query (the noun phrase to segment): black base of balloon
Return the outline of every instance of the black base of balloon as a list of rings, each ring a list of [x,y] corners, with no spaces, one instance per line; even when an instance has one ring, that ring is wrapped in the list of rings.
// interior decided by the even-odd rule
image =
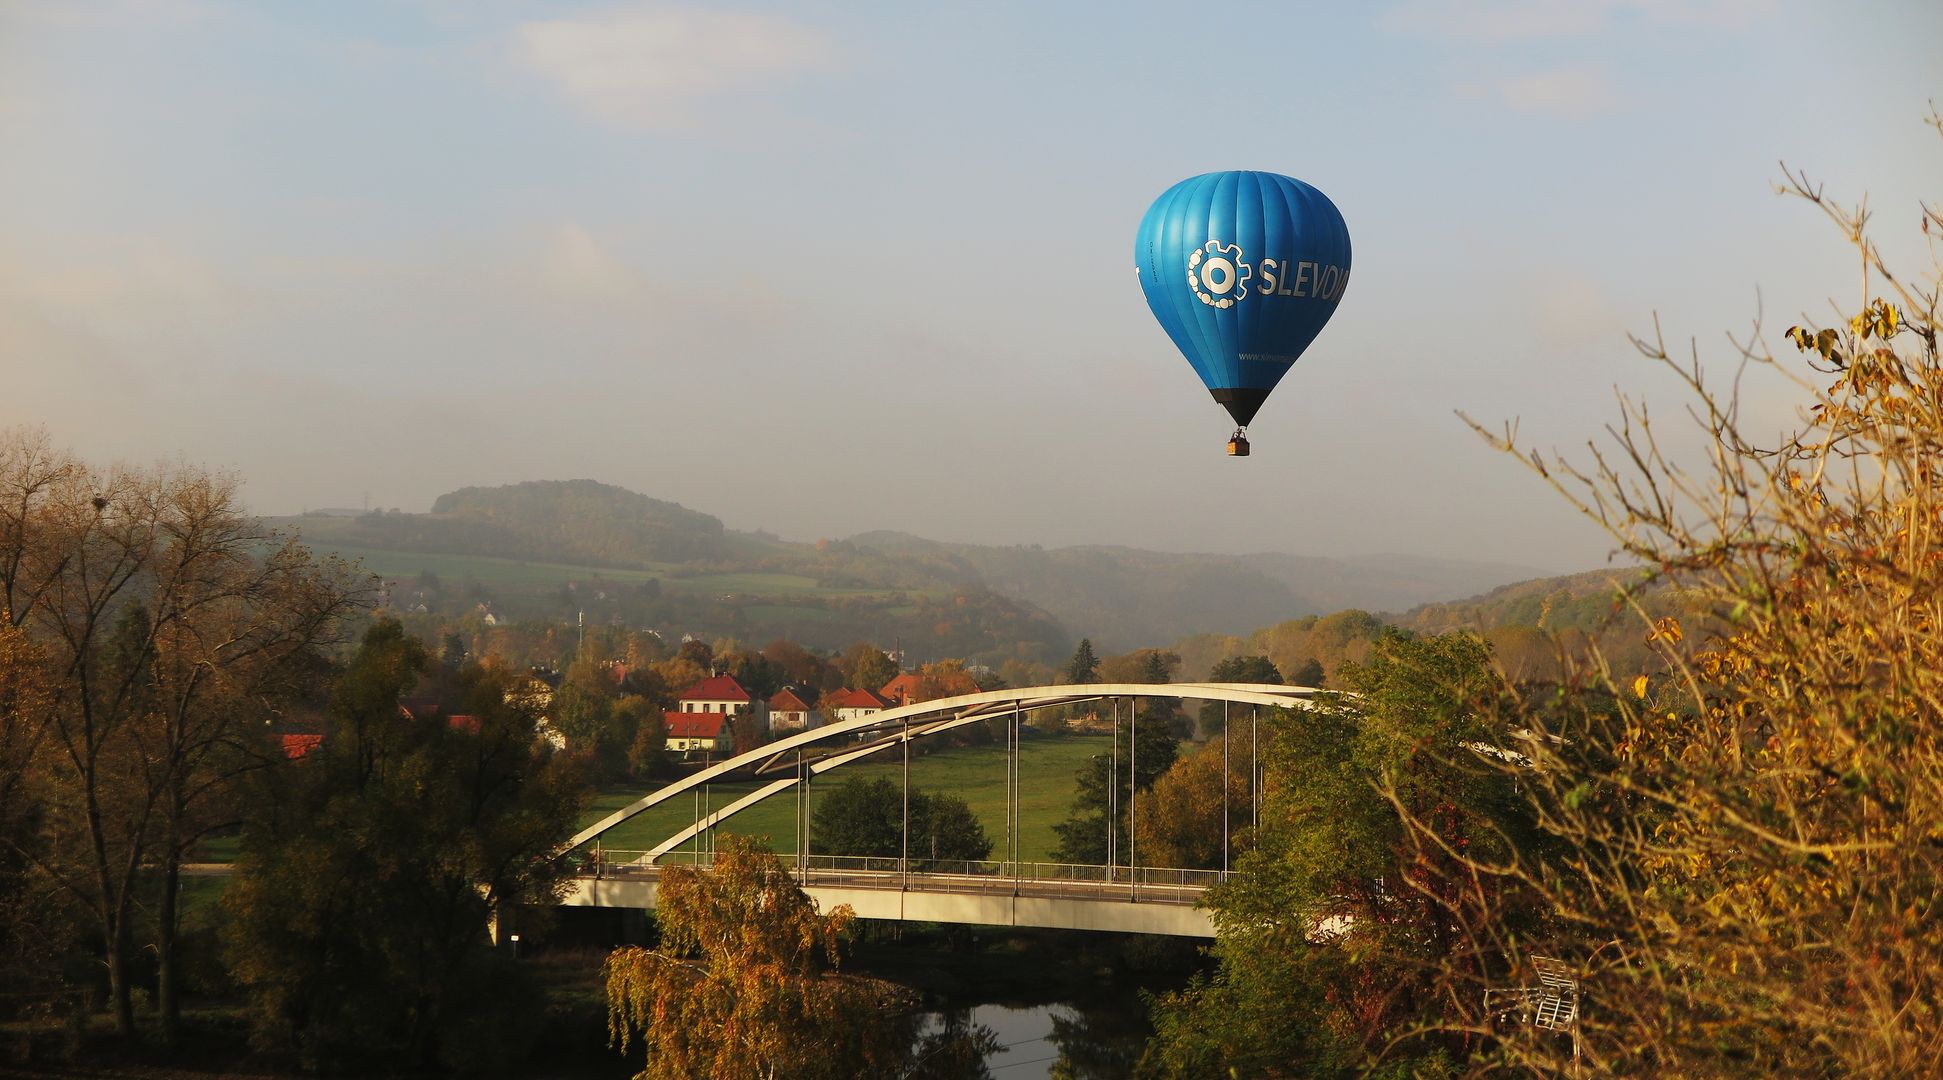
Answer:
[[[1250,455],[1249,443],[1244,433],[1238,430],[1231,437],[1227,444],[1227,456],[1241,457]]]
[[[1239,426],[1244,427],[1250,423],[1270,392],[1266,389],[1250,388],[1221,388],[1210,390],[1214,400],[1226,408]]]

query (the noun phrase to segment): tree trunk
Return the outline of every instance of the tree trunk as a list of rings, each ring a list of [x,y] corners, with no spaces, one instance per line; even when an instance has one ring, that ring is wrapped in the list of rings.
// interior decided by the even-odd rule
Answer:
[[[123,887],[118,894],[114,887],[100,805],[92,786],[93,776],[89,775],[86,802],[89,831],[99,898],[104,957],[109,981],[110,1005],[114,1015],[116,1035],[132,1037],[134,1030],[131,992],[126,970],[129,951],[128,906],[131,874],[123,879]]]
[[[171,836],[164,846],[164,862],[161,893],[157,915],[158,990],[157,999],[163,1045],[173,1048],[177,1044],[180,1010],[178,990],[178,968],[175,951],[180,877],[180,850],[174,838],[175,829],[172,822]]]
[[[128,982],[127,961],[129,955],[127,921],[122,915],[109,915],[103,919],[104,948],[109,984],[110,1007],[114,1017],[115,1034],[128,1038],[135,1033],[131,989]]]

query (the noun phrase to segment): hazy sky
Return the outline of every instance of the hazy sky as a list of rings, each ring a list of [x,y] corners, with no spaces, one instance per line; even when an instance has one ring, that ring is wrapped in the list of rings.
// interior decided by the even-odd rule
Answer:
[[[1615,384],[1677,412],[1683,401],[1624,341],[1654,320],[1726,365],[1725,338],[1766,306],[1771,334],[1856,292],[1854,262],[1814,210],[1771,193],[1783,157],[1849,200],[1868,193],[1892,250],[1914,253],[1917,198],[1943,198],[1943,141],[1921,124],[1928,98],[1943,98],[1943,3],[1770,3],[1759,0],[1404,0],[1394,3],[554,4],[464,0],[364,3],[0,2],[0,424],[37,423],[90,460],[179,458],[241,474],[258,511],[369,504],[418,511],[455,486],[591,476],[800,540],[888,527],[951,540],[1327,554],[1409,552],[1577,569],[1601,565],[1609,546],[1535,479],[1482,444],[1452,413],[1521,423],[1537,445],[1579,446],[1613,416]],[[1229,423],[1147,312],[1131,268],[1134,229],[1151,199],[1179,178],[1226,167],[1281,171],[1316,184],[1341,207],[1355,242],[1355,276],[1333,321],[1252,424],[1253,458],[1223,456]],[[1784,399],[1756,385],[1756,413],[1785,416]]]

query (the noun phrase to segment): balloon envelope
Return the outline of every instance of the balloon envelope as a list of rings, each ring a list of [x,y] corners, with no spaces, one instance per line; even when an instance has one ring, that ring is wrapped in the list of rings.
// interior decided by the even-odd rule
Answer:
[[[1136,237],[1136,266],[1149,308],[1216,398],[1243,427],[1333,314],[1348,282],[1351,252],[1347,228],[1337,207],[1317,189],[1297,179],[1266,172],[1230,171],[1205,174],[1181,181],[1162,194],[1147,211]]]

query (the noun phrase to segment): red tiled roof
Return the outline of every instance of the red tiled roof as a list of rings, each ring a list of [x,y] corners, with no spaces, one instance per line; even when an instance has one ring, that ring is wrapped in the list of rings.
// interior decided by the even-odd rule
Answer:
[[[678,700],[683,701],[723,701],[748,702],[753,699],[732,676],[715,676],[698,683],[682,692]]]
[[[289,760],[299,760],[320,746],[323,739],[322,734],[284,734],[279,737],[283,751]]]
[[[890,702],[871,690],[844,688],[826,695],[824,699],[825,705],[831,709],[846,708],[869,708],[882,709],[890,707]]]
[[[811,706],[791,688],[785,687],[770,698],[768,703],[771,710],[786,712],[809,711]]]
[[[481,731],[481,721],[478,716],[467,714],[450,715],[447,720],[450,729],[476,735]]]
[[[664,717],[668,738],[716,739],[721,736],[725,723],[730,719],[727,713],[717,713],[666,711]]]
[[[443,711],[437,699],[428,697],[408,697],[400,699],[399,706],[402,714],[408,718],[422,720]]]

